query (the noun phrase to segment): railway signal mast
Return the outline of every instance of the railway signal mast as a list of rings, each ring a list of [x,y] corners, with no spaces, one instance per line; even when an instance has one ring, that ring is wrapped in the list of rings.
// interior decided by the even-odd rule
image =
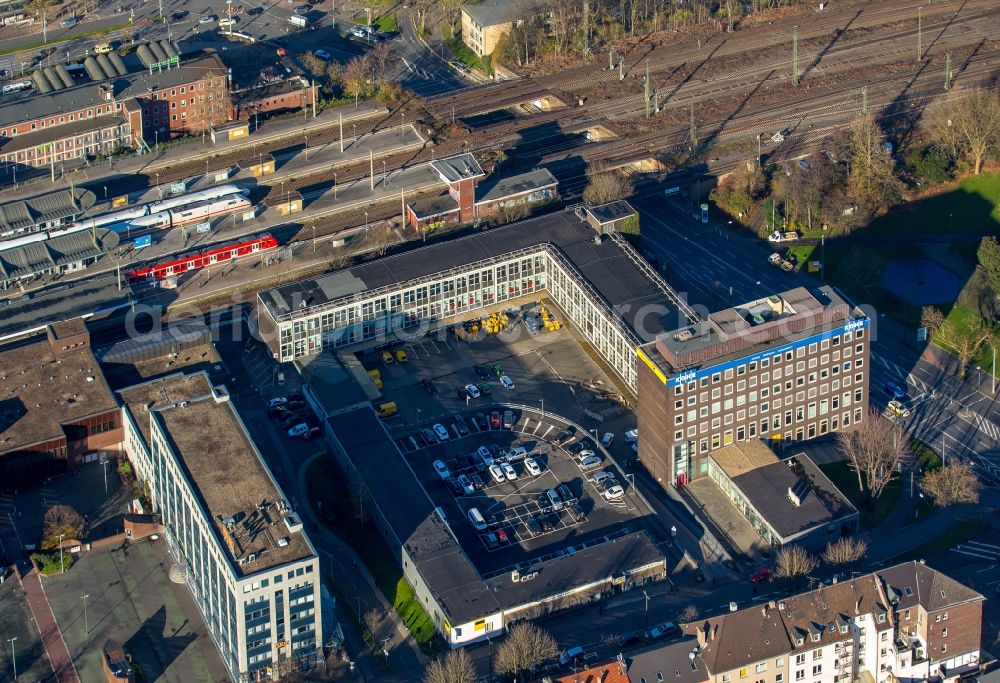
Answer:
[[[793,29],[792,54],[792,82],[793,86],[797,86],[799,82],[798,60],[797,55],[797,25]]]

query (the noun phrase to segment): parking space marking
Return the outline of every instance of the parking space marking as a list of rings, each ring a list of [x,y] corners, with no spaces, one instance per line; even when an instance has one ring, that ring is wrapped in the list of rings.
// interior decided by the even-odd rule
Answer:
[[[549,425],[548,427],[543,434],[540,435],[540,438],[544,439],[547,438],[548,434],[555,428],[554,425]]]

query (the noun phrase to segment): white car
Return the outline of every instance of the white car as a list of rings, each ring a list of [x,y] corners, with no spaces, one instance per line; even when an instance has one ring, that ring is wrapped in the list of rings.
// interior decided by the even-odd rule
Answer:
[[[619,485],[614,485],[605,489],[603,493],[604,498],[609,501],[618,499],[624,496],[624,492],[623,488]]]
[[[321,59],[329,61],[331,59],[331,55],[327,50],[319,49],[314,52],[315,56]]]
[[[499,379],[500,384],[507,390],[511,390],[515,388],[515,384],[508,375],[502,375]]]
[[[442,480],[446,480],[450,478],[450,473],[447,467],[444,462],[440,460],[433,461],[433,466],[435,470],[438,475]]]
[[[457,478],[457,482],[462,486],[463,490],[466,495],[470,495],[474,493],[475,489],[470,479],[467,475],[463,474]]]
[[[271,399],[268,404],[268,407],[271,408],[284,405],[288,402],[287,398],[283,397],[277,397]]]
[[[611,485],[610,482],[614,482],[617,483],[613,474],[605,470],[601,470],[595,473],[590,477],[596,487],[605,488]]]
[[[293,438],[301,436],[309,431],[309,426],[304,423],[299,423],[289,429],[287,433],[289,437]]]
[[[440,441],[446,441],[450,439],[450,434],[447,428],[442,425],[443,424],[438,423],[433,425],[433,429],[435,434]]]
[[[513,466],[509,463],[506,462],[501,464],[501,467],[505,476],[508,481],[516,481],[518,477],[517,473]]]
[[[465,390],[468,396],[473,399],[477,399],[481,396],[481,392],[475,384],[468,384],[465,386]]]
[[[595,456],[595,451],[588,449],[584,449],[579,452],[576,457],[578,461],[582,461],[584,458],[588,457]]]
[[[496,483],[503,483],[506,479],[503,469],[498,464],[494,464],[489,466],[488,470],[489,470],[491,476]]]
[[[201,17],[198,22],[198,23],[203,25],[212,23],[218,18],[214,15],[207,15]]]
[[[484,466],[489,467],[494,464],[494,458],[492,453],[486,446],[482,445],[477,449],[477,453],[482,461]]]
[[[541,474],[542,470],[538,463],[532,457],[528,457],[524,459],[524,466],[526,471],[533,476],[537,476]]]
[[[599,456],[593,455],[589,455],[579,460],[578,464],[581,470],[586,471],[601,466],[602,460]]]

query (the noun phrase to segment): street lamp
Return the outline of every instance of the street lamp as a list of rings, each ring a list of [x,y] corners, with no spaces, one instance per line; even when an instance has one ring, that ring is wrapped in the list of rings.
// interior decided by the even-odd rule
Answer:
[[[158,172],[155,172],[156,184],[156,189],[159,196],[162,200],[162,191],[160,187],[160,183],[159,179],[160,175]]]
[[[15,646],[14,643],[17,639],[17,637],[13,637],[6,640],[11,644],[12,661],[13,669],[13,678],[16,682],[17,679],[16,658]]]
[[[387,160],[383,159],[383,186],[387,186],[388,184],[387,182],[386,161]]]
[[[365,230],[366,234],[367,234],[369,230],[369,226],[368,219],[369,213],[368,211],[364,211],[365,217]]]
[[[63,540],[64,534],[59,534],[59,540],[60,558],[61,574],[64,574],[63,550],[63,546],[62,542]]]
[[[333,173],[334,184],[333,182],[334,198],[336,201],[337,197],[337,185],[336,172]]]
[[[80,598],[83,600],[84,617],[85,621],[85,635],[89,635],[89,624],[87,614],[87,599],[89,598],[89,594],[86,594]]]

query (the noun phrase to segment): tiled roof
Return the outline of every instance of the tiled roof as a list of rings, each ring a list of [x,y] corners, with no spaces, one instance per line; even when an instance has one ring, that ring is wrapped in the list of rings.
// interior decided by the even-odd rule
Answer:
[[[984,599],[981,594],[944,574],[916,561],[912,561],[883,570],[880,574],[885,584],[886,593],[891,601],[897,601],[897,609],[906,609],[920,604],[928,611],[934,611],[965,602]]]

